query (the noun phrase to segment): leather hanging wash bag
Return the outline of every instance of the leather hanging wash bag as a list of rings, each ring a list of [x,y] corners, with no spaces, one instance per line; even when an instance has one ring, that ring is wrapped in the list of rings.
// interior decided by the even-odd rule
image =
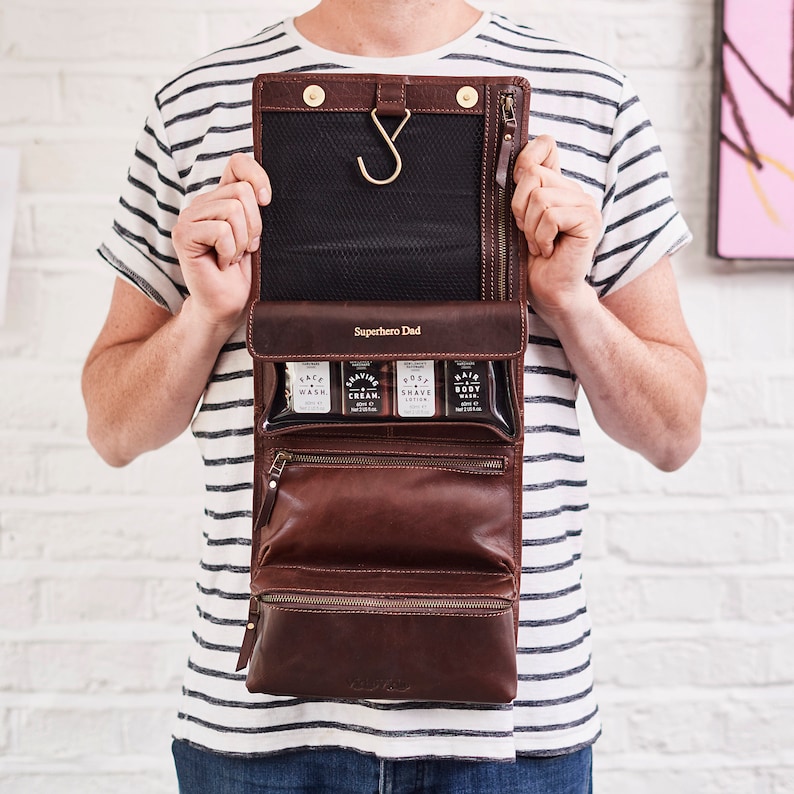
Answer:
[[[519,583],[521,562],[522,374],[527,332],[525,244],[511,217],[512,166],[528,132],[529,84],[520,77],[462,78],[308,73],[259,75],[252,88],[255,156],[270,174],[273,202],[263,209],[263,244],[256,254],[248,330],[254,373],[255,466],[250,609],[238,669],[248,666],[246,684],[250,691],[293,696],[505,703],[515,697]]]

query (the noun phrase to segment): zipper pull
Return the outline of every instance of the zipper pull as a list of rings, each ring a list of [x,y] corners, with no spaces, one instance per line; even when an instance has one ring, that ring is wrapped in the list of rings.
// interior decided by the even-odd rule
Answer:
[[[255,526],[259,528],[268,524],[270,519],[275,502],[280,478],[286,465],[293,457],[291,453],[280,451],[276,455],[273,463],[266,477],[265,488],[261,508]]]
[[[258,598],[252,596],[249,600],[249,607],[248,620],[246,626],[246,630],[241,647],[236,668],[237,673],[246,667],[251,657],[256,637],[256,630],[259,618],[259,603]]]
[[[501,134],[497,152],[496,181],[501,188],[506,190],[509,175],[508,171],[513,151],[515,136],[517,128],[517,121],[515,115],[515,95],[511,92],[504,92],[500,94],[501,117]]]

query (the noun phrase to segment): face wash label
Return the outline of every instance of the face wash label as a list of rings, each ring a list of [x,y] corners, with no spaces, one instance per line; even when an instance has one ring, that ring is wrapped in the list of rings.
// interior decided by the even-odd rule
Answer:
[[[330,362],[324,361],[313,361],[309,362],[287,362],[287,377],[292,409],[295,413],[327,414],[331,412],[331,383]]]

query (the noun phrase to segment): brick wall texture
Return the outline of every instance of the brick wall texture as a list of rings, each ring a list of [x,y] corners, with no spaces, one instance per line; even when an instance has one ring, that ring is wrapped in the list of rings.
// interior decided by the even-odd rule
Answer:
[[[82,362],[104,318],[113,278],[93,251],[109,223],[135,141],[154,90],[187,61],[312,5],[308,0],[0,0],[0,145],[19,148],[21,164],[6,319],[0,330],[0,786],[7,794],[175,792],[169,743],[191,618],[202,484],[198,455],[187,436],[119,471],[106,467],[87,445],[79,379]],[[713,76],[714,0],[497,0],[481,3],[585,47],[630,74],[652,116],[668,158],[678,201],[697,238],[675,261],[685,313],[708,366],[710,385],[701,450],[681,472],[665,475],[605,438],[584,409],[593,507],[586,532],[586,574],[595,627],[595,658],[605,730],[596,752],[596,791],[609,794],[781,794],[794,789],[794,270],[761,271],[727,267],[707,255]]]

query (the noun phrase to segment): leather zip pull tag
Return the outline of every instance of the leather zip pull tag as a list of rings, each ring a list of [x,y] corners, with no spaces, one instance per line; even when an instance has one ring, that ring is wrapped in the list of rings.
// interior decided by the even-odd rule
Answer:
[[[284,452],[279,452],[276,457],[268,473],[265,478],[264,486],[264,492],[261,507],[256,519],[255,527],[259,528],[268,525],[276,499],[279,482],[284,469],[291,458],[291,454]]]
[[[236,670],[238,672],[247,666],[251,657],[256,638],[256,630],[259,619],[259,602],[257,598],[252,596],[249,600],[249,608],[248,621],[246,625],[246,630],[237,663]]]
[[[500,106],[501,120],[495,179],[500,188],[506,189],[509,176],[508,171],[514,147],[516,133],[518,125],[515,113],[515,98],[512,92],[500,93]]]

